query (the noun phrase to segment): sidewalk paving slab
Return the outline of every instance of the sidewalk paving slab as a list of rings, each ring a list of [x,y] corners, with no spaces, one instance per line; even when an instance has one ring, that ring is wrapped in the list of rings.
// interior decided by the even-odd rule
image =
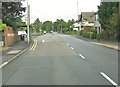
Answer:
[[[23,50],[29,47],[30,43],[29,45],[28,43],[24,41],[19,41],[21,42],[18,42],[9,47],[2,47],[1,46],[0,51],[2,54],[2,63],[6,62],[7,61],[13,57],[17,54],[21,52]],[[2,49],[1,50],[1,48],[2,48]]]

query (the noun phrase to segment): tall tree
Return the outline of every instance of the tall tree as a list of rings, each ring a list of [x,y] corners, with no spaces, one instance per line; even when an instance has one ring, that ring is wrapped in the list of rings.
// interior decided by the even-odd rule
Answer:
[[[24,7],[22,7],[22,3],[20,2],[3,2],[3,3],[2,7],[3,5],[2,10],[2,16],[3,22],[10,26],[15,27],[17,26],[17,23],[22,16],[23,18],[23,14],[21,13],[25,12],[26,8]]]
[[[42,28],[42,21],[41,23],[38,17],[33,24],[33,25],[35,29],[35,31],[39,33]]]
[[[119,11],[119,3],[117,2],[101,2],[101,5],[99,6],[98,7],[99,23],[100,22],[102,27],[108,36],[108,40],[110,38],[114,39],[118,36],[116,35],[119,27],[118,21],[119,17],[118,13]]]
[[[71,25],[72,26],[75,22],[75,20],[73,18],[72,20],[68,20],[67,25],[67,26],[69,29]]]
[[[42,26],[43,30],[48,31],[46,32],[50,32],[52,29],[53,25],[51,21],[45,21]]]

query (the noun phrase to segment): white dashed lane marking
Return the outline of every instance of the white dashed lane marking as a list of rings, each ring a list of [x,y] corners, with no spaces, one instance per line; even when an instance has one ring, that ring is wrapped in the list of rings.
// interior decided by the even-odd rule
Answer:
[[[81,54],[79,54],[80,57],[84,59],[86,58]]]
[[[71,47],[72,50],[75,48]]]
[[[119,85],[116,83],[109,77],[104,73],[102,72],[100,72],[101,75],[109,81],[112,85],[117,86]]]

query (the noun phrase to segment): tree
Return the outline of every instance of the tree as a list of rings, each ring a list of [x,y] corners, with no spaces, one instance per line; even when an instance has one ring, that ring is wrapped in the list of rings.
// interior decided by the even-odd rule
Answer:
[[[118,35],[115,34],[117,33],[119,26],[118,21],[119,17],[118,13],[119,9],[119,3],[117,2],[101,2],[101,5],[99,6],[98,7],[99,23],[100,21],[102,28],[103,28],[105,33],[107,34],[107,38],[110,39],[115,39]]]
[[[54,28],[54,31],[58,31],[59,27],[59,23],[58,22],[54,22],[53,24]]]
[[[51,21],[45,21],[42,26],[43,30],[47,32],[50,32],[52,29],[53,25]]]
[[[23,12],[25,12],[26,8],[22,7],[22,3],[20,2],[3,2],[2,5],[3,3],[2,7],[3,5],[2,10],[2,15],[3,23],[6,23],[8,26],[17,27],[17,23],[21,17],[23,17],[22,11]]]
[[[2,31],[6,29],[7,25],[2,23],[2,20],[0,20],[0,31]]]
[[[33,24],[33,25],[35,29],[35,31],[39,33],[40,31],[41,28],[42,30],[42,21],[41,23],[38,17]]]
[[[74,19],[70,20],[67,21],[69,22],[66,22],[62,19],[58,19],[53,23],[55,31],[60,32],[61,31],[61,27],[64,31],[71,30],[70,27],[70,25],[72,29],[72,27],[75,22],[75,20]]]
[[[75,22],[75,20],[73,18],[72,20],[68,20],[67,25],[67,26],[69,29],[71,25],[72,26]]]

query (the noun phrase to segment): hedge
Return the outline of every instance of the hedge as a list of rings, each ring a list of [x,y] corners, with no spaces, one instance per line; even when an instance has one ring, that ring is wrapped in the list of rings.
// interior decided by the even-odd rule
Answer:
[[[86,38],[90,38],[90,33],[88,32],[83,32],[82,36]]]
[[[84,31],[82,30],[78,33],[81,35],[82,35]]]
[[[91,39],[96,39],[96,35],[97,34],[93,33],[92,32]]]
[[[99,40],[101,39],[101,34],[97,34],[96,39]]]

